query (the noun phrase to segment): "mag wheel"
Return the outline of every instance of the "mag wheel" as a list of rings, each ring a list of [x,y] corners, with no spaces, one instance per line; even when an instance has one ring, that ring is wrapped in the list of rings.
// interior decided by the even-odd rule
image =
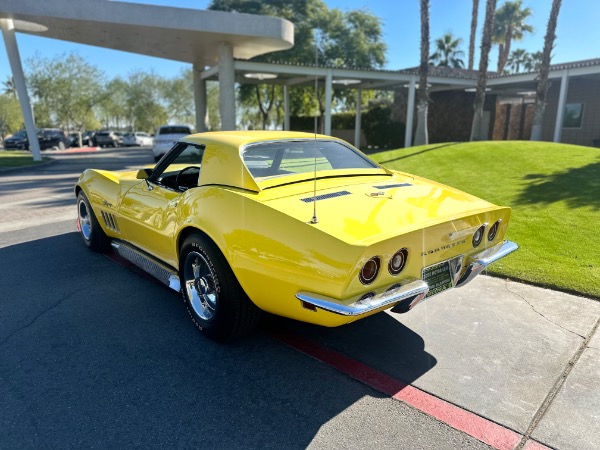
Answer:
[[[85,244],[92,250],[101,252],[109,248],[110,240],[106,235],[100,226],[96,218],[88,200],[82,190],[78,195],[77,199],[78,225],[78,229],[82,237]]]
[[[251,301],[244,292],[224,257],[216,246],[204,236],[199,234],[194,234],[185,239],[181,248],[180,257],[180,277],[184,302],[193,321],[203,334],[216,341],[229,341],[247,334],[255,328],[260,318],[260,311]]]

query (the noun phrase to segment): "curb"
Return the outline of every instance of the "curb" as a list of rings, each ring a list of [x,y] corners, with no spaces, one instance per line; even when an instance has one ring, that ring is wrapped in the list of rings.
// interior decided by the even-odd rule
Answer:
[[[35,170],[42,167],[46,167],[57,162],[53,159],[49,159],[40,163],[31,165],[14,167],[0,167],[0,175],[7,173],[12,173],[16,172],[29,170],[31,169]]]

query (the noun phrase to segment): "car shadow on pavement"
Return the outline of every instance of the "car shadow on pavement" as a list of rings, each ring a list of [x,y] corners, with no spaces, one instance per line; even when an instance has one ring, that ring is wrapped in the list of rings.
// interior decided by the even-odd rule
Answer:
[[[365,397],[380,398],[378,393],[272,338],[268,326],[233,344],[221,345],[204,338],[192,324],[178,294],[111,261],[106,256],[88,251],[75,232],[0,248],[0,270],[3,288],[0,292],[0,390],[3,406],[0,410],[0,447],[111,447],[306,448],[326,423]],[[410,382],[436,363],[423,349],[423,340],[412,331],[383,313],[349,326],[328,330],[293,322],[291,329],[343,351],[345,346],[361,346],[375,357],[393,359],[404,368],[405,382]]]

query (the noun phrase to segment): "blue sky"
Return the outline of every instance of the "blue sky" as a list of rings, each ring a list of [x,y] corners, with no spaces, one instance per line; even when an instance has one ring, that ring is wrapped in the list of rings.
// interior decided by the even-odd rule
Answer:
[[[324,0],[328,7],[344,10],[365,9],[383,20],[383,39],[388,47],[386,68],[393,70],[417,66],[419,61],[419,0]],[[16,35],[22,59],[26,60],[41,54],[48,58],[75,51],[89,62],[101,68],[111,78],[118,75],[124,76],[137,69],[150,70],[167,77],[175,76],[187,65],[179,63],[106,49],[102,49],[66,42],[21,34]],[[565,62],[600,57],[600,51],[597,46],[600,41],[600,2],[588,0],[564,0],[557,28],[557,39],[553,57],[553,63]],[[432,40],[449,31],[463,39],[463,49],[467,55],[472,0],[430,0],[430,32]],[[532,9],[533,15],[529,22],[535,28],[534,33],[522,41],[514,44],[513,48],[524,48],[532,53],[542,49],[551,0],[523,0],[524,5]],[[206,8],[211,0],[129,0],[132,2],[201,9]],[[0,81],[6,80],[10,73],[5,49],[3,45],[0,54]],[[479,34],[483,21],[485,0],[480,0]],[[495,67],[496,52],[492,52],[491,68]],[[504,0],[498,0],[499,6]]]

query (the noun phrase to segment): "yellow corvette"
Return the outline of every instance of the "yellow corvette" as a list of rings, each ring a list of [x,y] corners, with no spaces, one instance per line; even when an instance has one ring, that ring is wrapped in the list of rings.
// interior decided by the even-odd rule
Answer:
[[[518,249],[517,244],[504,240],[511,209],[497,206],[460,191],[420,177],[383,168],[344,141],[326,136],[292,132],[237,131],[200,133],[182,138],[154,167],[131,172],[84,171],[76,185],[78,228],[87,247],[100,252],[112,248],[175,290],[181,292],[193,321],[209,338],[226,341],[251,331],[256,325],[262,311],[325,326],[339,326],[389,308],[404,313],[426,298],[450,288],[465,285],[489,264]]]

